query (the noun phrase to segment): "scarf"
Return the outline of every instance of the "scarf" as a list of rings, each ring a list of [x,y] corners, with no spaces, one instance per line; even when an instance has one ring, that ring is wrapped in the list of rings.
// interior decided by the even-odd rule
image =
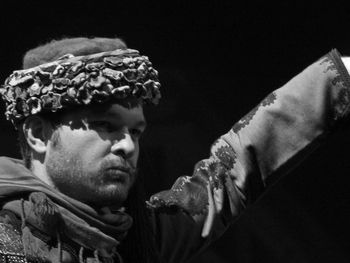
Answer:
[[[0,200],[2,205],[2,209],[9,210],[22,219],[22,241],[27,259],[33,259],[52,262],[63,262],[64,258],[68,259],[72,257],[60,248],[60,239],[63,234],[81,247],[79,254],[80,261],[82,261],[83,253],[84,248],[94,251],[95,258],[103,257],[108,262],[113,262],[113,257],[117,257],[121,259],[116,249],[121,240],[126,236],[128,230],[132,224],[132,218],[124,212],[118,211],[107,217],[103,217],[96,212],[93,208],[77,200],[71,198],[59,192],[55,189],[46,184],[36,177],[23,165],[22,161],[4,157],[0,157]],[[58,247],[52,252],[45,243],[32,234],[33,227],[58,242]],[[56,255],[52,255],[57,251]]]

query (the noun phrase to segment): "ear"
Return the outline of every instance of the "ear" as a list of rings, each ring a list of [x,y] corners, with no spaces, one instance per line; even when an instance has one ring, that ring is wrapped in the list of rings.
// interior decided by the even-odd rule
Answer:
[[[52,133],[52,125],[47,121],[39,116],[29,116],[25,121],[23,127],[23,131],[26,138],[26,140],[28,144],[35,153],[41,154],[45,153],[47,150],[47,143]]]

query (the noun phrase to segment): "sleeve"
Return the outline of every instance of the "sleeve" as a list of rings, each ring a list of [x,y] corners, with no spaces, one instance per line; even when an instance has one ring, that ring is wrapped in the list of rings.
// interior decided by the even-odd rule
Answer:
[[[297,165],[345,121],[349,113],[350,91],[350,77],[341,59],[340,55],[336,50],[332,51],[307,68],[282,87],[269,94],[264,100],[232,127],[227,133],[223,135],[212,145],[209,158],[197,163],[192,176],[179,177],[170,190],[160,192],[152,196],[148,204],[157,211],[177,210],[189,216],[192,220],[194,225],[192,229],[198,232],[201,245],[191,248],[186,248],[190,253],[220,235],[228,225],[238,217],[245,207],[260,196],[271,178],[277,178],[287,173]],[[160,242],[166,242],[166,235]],[[167,258],[175,256],[168,254]],[[195,230],[199,225],[200,231]]]

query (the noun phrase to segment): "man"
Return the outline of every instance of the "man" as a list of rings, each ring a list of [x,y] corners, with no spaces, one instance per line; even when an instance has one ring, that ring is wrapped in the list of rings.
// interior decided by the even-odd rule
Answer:
[[[136,172],[139,152],[139,138],[147,126],[143,110],[144,105],[150,103],[156,104],[160,97],[157,73],[148,58],[140,55],[137,51],[128,49],[120,40],[75,38],[52,42],[28,52],[24,60],[24,70],[15,72],[6,80],[1,92],[6,104],[6,116],[17,127],[24,162],[2,157],[0,164],[1,227],[0,256],[7,262],[18,260],[30,262],[183,262],[200,251],[220,235],[245,207],[259,196],[271,177],[284,174],[299,162],[342,122],[347,119],[350,97],[350,81],[348,73],[337,51],[332,51],[304,71],[281,88],[272,93],[212,145],[209,158],[198,162],[191,177],[180,177],[171,189],[154,195],[148,202],[148,211],[142,201],[142,194]]]

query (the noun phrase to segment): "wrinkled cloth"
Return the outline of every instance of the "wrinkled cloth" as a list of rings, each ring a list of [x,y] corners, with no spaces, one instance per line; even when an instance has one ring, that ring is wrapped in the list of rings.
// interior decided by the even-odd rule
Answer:
[[[153,195],[147,203],[153,214],[152,220],[155,236],[162,262],[174,263],[185,262],[195,255],[223,233],[227,228],[243,212],[246,207],[258,198],[269,184],[287,173],[301,162],[325,140],[329,134],[334,133],[341,124],[348,121],[350,101],[350,77],[337,51],[334,50],[307,68],[282,87],[274,91],[249,113],[238,122],[212,145],[209,157],[197,163],[192,176],[179,177],[171,189]],[[12,167],[10,172],[18,177],[10,183],[11,173],[7,174],[5,187],[0,187],[0,200],[10,197],[14,200],[18,199],[14,190],[19,187],[21,193],[43,192],[56,204],[67,209],[104,233],[106,229],[94,223],[98,215],[90,208],[58,193],[53,194],[35,180],[27,189],[27,183],[20,175],[23,169]],[[3,167],[10,164],[0,160],[0,174],[4,174]],[[17,179],[21,183],[15,183]]]
[[[159,222],[158,233],[161,246],[162,256],[165,262],[183,262],[222,234],[225,230],[242,212],[246,207],[258,198],[269,184],[289,172],[301,162],[323,142],[329,134],[333,133],[344,123],[348,121],[350,101],[350,79],[349,74],[342,61],[340,55],[336,50],[332,51],[308,67],[282,87],[274,91],[216,141],[212,145],[209,158],[197,163],[192,176],[183,176],[178,179],[170,190],[163,191],[152,196],[147,204],[157,211],[162,218]],[[188,228],[179,226],[178,219],[161,215],[166,210],[177,210],[193,219]],[[164,228],[177,230],[164,232]]]
[[[27,258],[39,258],[46,259],[49,252],[50,258],[58,256],[63,251],[57,251],[56,255],[51,255],[53,254],[43,240],[33,235],[32,230],[34,228],[44,235],[47,239],[59,241],[60,235],[64,235],[83,248],[95,251],[100,256],[104,258],[113,258],[117,252],[117,246],[126,235],[128,230],[132,224],[132,218],[124,212],[117,211],[107,222],[105,217],[103,218],[92,208],[78,201],[66,196],[47,185],[38,179],[17,160],[2,157],[0,160],[0,199],[2,202],[2,209],[13,212],[16,216],[21,218],[22,222],[21,230],[24,249]]]

